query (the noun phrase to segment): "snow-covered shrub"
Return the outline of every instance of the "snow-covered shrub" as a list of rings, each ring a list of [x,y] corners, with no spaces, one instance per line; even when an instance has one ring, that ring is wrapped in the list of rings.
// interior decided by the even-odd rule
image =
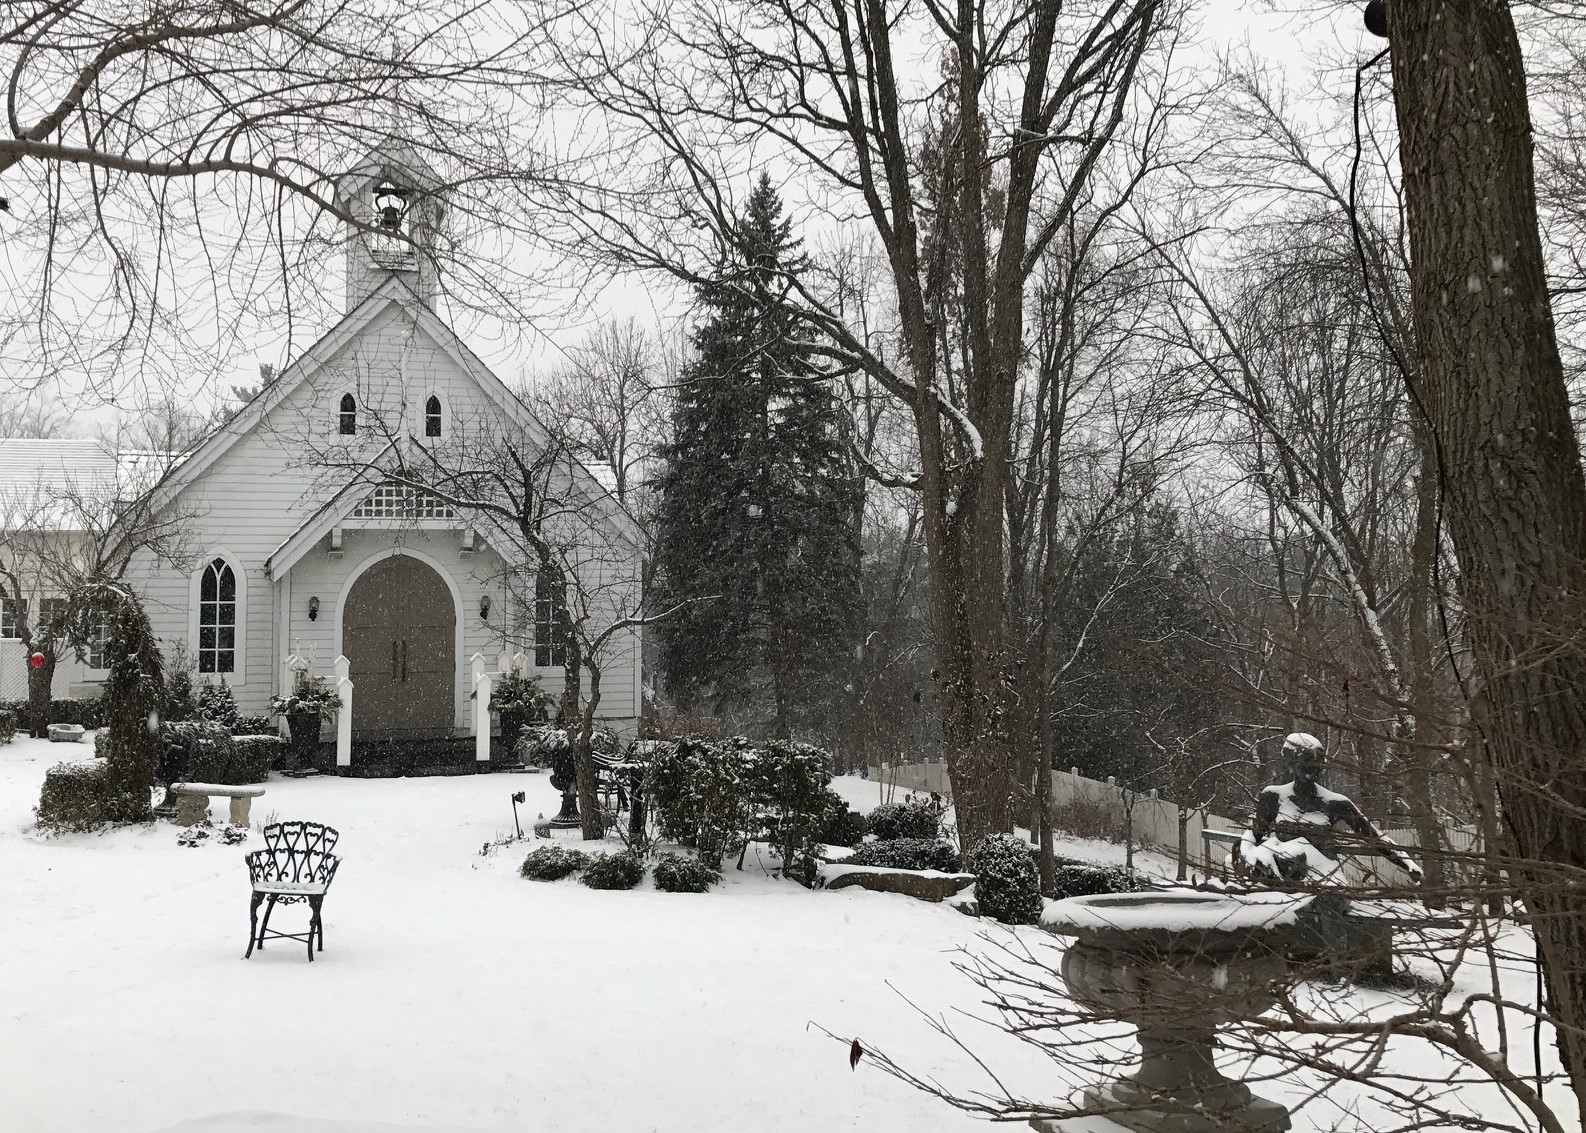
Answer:
[[[590,888],[604,890],[627,890],[636,887],[642,878],[645,870],[644,861],[637,856],[627,853],[615,853],[607,855],[593,857],[583,871],[580,882]]]
[[[817,839],[828,805],[829,784],[832,776],[832,760],[830,754],[813,745],[788,741],[761,741],[753,748],[747,762],[750,800],[764,829],[781,851],[784,863],[791,864],[799,854],[807,852]]]
[[[124,808],[117,805],[116,793],[109,777],[109,766],[104,760],[59,763],[46,771],[36,812],[38,827],[49,833],[91,830],[119,818]]]
[[[165,749],[159,768],[158,778],[167,783],[180,781],[219,782],[208,777],[209,773],[224,773],[215,769],[229,766],[235,757],[235,742],[227,729],[219,723],[200,719],[163,724],[159,733]]]
[[[162,721],[173,722],[192,720],[199,717],[199,711],[191,674],[184,669],[178,669],[167,681],[165,700],[161,715]]]
[[[87,729],[103,728],[105,724],[105,711],[102,699],[97,697],[81,698],[52,698],[45,723],[78,724]],[[0,702],[0,711],[12,713],[19,725],[28,718],[28,700],[5,700]]]
[[[868,820],[868,829],[878,840],[885,841],[895,839],[935,839],[940,835],[941,821],[944,808],[939,797],[934,794],[928,798],[911,797],[902,802],[881,804],[872,811]]]
[[[999,833],[987,836],[965,856],[965,869],[976,875],[974,895],[981,913],[1008,924],[1033,924],[1039,920],[1042,908],[1038,873],[1027,842],[1011,834]]]
[[[694,858],[673,854],[661,854],[653,870],[653,883],[656,889],[673,893],[705,893],[720,879],[720,873]]]
[[[828,787],[824,793],[825,810],[815,840],[823,844],[853,847],[860,843],[867,832],[868,824],[865,815],[851,810],[847,801]]]
[[[647,782],[650,802],[658,813],[662,837],[696,850],[701,861],[718,870],[724,856],[739,851],[750,838],[765,831],[777,845],[785,861],[793,861],[815,841],[827,809],[826,788],[832,775],[830,754],[810,745],[785,741],[752,742],[740,737],[720,741],[689,737],[654,745]]]
[[[194,691],[198,716],[202,719],[218,725],[231,734],[239,718],[239,712],[234,695],[225,681],[221,680],[218,684],[203,684]]]
[[[1140,890],[1143,886],[1128,875],[1123,868],[1115,866],[1063,865],[1055,869],[1052,897],[1061,898],[1132,892]]]
[[[270,716],[239,716],[234,726],[230,729],[233,735],[238,737],[247,736],[278,736],[279,732],[275,722]]]
[[[17,717],[13,711],[0,710],[0,745],[10,743],[16,733]]]
[[[560,880],[589,865],[589,856],[582,851],[552,843],[538,847],[529,853],[520,868],[520,877],[531,880],[550,881]]]
[[[109,596],[108,631],[104,646],[107,674],[104,686],[104,718],[108,736],[104,747],[108,778],[113,786],[112,805],[120,811],[115,821],[146,821],[152,817],[150,794],[164,749],[157,729],[158,713],[165,700],[163,663],[157,640],[141,605],[128,593],[115,593]]]
[[[960,868],[960,856],[955,846],[945,840],[931,839],[901,838],[888,841],[864,843],[855,848],[853,853],[843,860],[843,864],[880,867],[909,870],[937,870],[943,872],[957,872]]]
[[[280,759],[285,747],[285,741],[275,734],[267,732],[265,734],[237,735],[233,737],[235,752],[235,761],[228,770],[239,777],[235,779],[207,780],[211,782],[244,784],[263,782]]]
[[[657,811],[662,837],[696,850],[701,861],[719,870],[723,856],[743,845],[752,816],[748,777],[748,743],[740,739],[720,741],[686,738],[657,746],[649,777],[650,804]]]

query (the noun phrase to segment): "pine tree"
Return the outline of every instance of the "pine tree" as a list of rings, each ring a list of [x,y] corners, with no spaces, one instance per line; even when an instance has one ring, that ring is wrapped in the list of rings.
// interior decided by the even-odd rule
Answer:
[[[117,797],[111,816],[116,821],[144,821],[150,816],[150,790],[154,783],[161,747],[158,735],[158,711],[163,701],[164,685],[161,654],[145,611],[132,595],[118,590],[105,594],[101,601],[111,607],[107,644],[108,672],[104,693],[108,733],[105,751],[111,785]]]
[[[685,598],[698,599],[658,625],[667,689],[683,708],[706,702],[717,712],[768,707],[777,736],[787,736],[795,719],[828,705],[859,625],[859,559],[853,469],[842,444],[843,417],[829,380],[816,367],[803,327],[779,299],[807,265],[768,177],[762,175],[736,228],[737,246],[698,297],[710,316],[694,334],[697,358],[688,370],[677,400],[660,483],[657,556],[664,608]]]

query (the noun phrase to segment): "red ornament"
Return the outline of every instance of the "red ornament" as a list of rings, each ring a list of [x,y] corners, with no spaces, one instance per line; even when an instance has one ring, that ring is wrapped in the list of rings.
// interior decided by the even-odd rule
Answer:
[[[33,652],[27,661],[32,669],[41,669],[46,663],[46,656],[41,652]]]

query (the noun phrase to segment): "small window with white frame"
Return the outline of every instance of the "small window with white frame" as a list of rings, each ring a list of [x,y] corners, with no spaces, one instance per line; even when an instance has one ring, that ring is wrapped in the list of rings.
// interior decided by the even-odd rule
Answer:
[[[109,664],[108,651],[109,631],[107,615],[103,612],[95,610],[89,617],[86,651],[86,666],[97,671],[107,669]]]
[[[0,596],[0,638],[9,639],[19,639],[21,627],[26,621],[26,600],[18,597],[10,596]]]

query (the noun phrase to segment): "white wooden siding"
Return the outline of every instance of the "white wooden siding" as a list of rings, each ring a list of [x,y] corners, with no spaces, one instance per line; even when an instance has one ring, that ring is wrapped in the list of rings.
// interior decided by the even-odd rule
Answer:
[[[502,563],[489,548],[462,557],[456,531],[345,529],[342,556],[332,558],[325,538],[282,578],[270,579],[264,572],[265,561],[335,493],[319,469],[306,465],[306,455],[316,446],[339,443],[339,402],[348,391],[358,400],[359,434],[353,445],[371,457],[385,444],[374,428],[374,416],[422,437],[424,403],[433,392],[444,406],[443,438],[473,419],[498,419],[499,407],[394,301],[331,361],[280,402],[253,431],[238,440],[172,501],[175,507],[196,510],[189,540],[194,572],[221,548],[246,577],[245,654],[231,683],[243,713],[263,714],[279,684],[282,658],[292,650],[315,658],[317,670],[327,672],[338,651],[337,603],[349,576],[374,553],[406,547],[422,552],[442,568],[461,596],[463,643],[454,716],[458,728],[468,723],[467,659],[481,651],[492,669],[505,643],[499,631],[510,628],[510,603],[498,582]],[[143,557],[133,570],[151,621],[168,655],[181,646],[191,659],[196,643],[191,640],[191,571],[173,569]],[[638,633],[625,633],[607,647],[599,716],[615,721],[638,716]],[[479,597],[490,586],[497,614],[489,624],[479,617]],[[320,617],[311,623],[306,615],[310,596],[320,598]],[[542,673],[548,689],[560,688],[560,669]],[[630,561],[601,571],[637,569]]]

